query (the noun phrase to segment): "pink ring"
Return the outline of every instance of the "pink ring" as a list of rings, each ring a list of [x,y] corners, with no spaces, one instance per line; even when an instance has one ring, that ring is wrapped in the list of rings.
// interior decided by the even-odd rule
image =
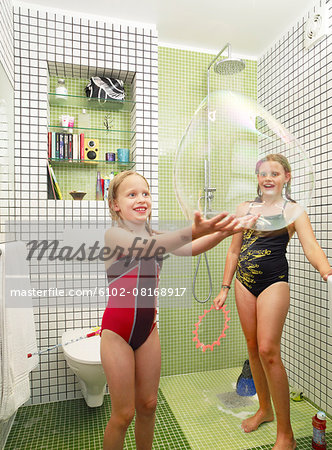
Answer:
[[[214,305],[212,304],[210,309],[208,310],[204,310],[204,314],[201,316],[199,316],[199,320],[195,325],[195,330],[191,332],[196,336],[191,340],[198,343],[196,343],[196,348],[201,348],[204,353],[209,348],[212,352],[215,345],[220,345],[220,339],[226,337],[225,332],[229,327],[229,325],[227,324],[230,319],[231,318],[227,316],[230,311],[226,311],[226,305],[224,305],[221,309],[224,315],[225,320],[224,325],[222,332],[216,341],[215,341],[211,344],[206,345],[200,342],[199,338],[198,337],[198,329],[203,319],[211,310],[216,309]]]

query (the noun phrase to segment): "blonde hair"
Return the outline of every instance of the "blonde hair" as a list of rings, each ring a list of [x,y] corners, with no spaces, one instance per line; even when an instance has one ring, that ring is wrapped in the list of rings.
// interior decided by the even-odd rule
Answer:
[[[128,177],[132,175],[136,175],[142,178],[146,183],[149,190],[150,190],[149,184],[144,176],[132,170],[127,170],[117,174],[110,183],[108,190],[108,202],[110,213],[112,220],[116,221],[121,227],[127,228],[124,223],[121,217],[119,212],[114,210],[114,203],[117,197],[118,191],[120,186],[124,180]],[[152,231],[150,226],[151,216],[151,212],[147,220],[146,227],[149,233],[152,234]]]
[[[284,155],[280,154],[269,154],[257,162],[255,172],[257,175],[259,172],[260,167],[264,162],[271,161],[278,162],[283,168],[286,174],[291,174],[291,168],[290,164],[288,160]],[[285,196],[289,201],[294,202],[294,200],[292,200],[290,196],[291,192],[291,179],[288,179],[290,180],[286,183],[285,192]],[[261,197],[261,192],[258,184],[257,189],[257,193],[258,197]]]

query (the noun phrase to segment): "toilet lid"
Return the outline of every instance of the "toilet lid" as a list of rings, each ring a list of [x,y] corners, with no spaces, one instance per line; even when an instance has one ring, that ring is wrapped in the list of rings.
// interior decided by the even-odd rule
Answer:
[[[68,330],[63,333],[61,341],[63,351],[65,355],[78,362],[82,362],[88,364],[101,364],[100,353],[100,335],[94,336],[71,343],[67,343],[70,341],[86,335],[92,331],[90,328],[78,329]]]

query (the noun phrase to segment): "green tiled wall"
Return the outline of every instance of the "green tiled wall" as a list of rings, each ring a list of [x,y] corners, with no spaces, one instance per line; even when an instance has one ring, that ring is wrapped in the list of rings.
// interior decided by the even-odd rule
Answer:
[[[186,128],[198,107],[207,94],[207,69],[214,56],[209,54],[163,47],[159,47],[159,214],[160,221],[179,220],[184,218],[174,193],[173,178],[173,166],[175,153]],[[219,292],[226,253],[231,239],[227,239],[216,248],[207,252],[213,281],[212,299],[205,304],[198,304],[188,291],[189,308],[160,308],[160,332],[163,358],[162,375],[168,375],[241,366],[247,355],[245,343],[237,315],[233,291],[231,290],[227,304],[231,318],[228,329],[220,347],[215,347],[214,351],[203,352],[195,347],[192,333],[199,316],[203,314],[204,309],[209,309],[213,298]],[[211,70],[211,92],[218,90],[231,90],[256,99],[256,61],[246,60],[246,67],[244,71],[234,76],[222,77]],[[199,329],[199,335],[204,344],[212,343],[219,336],[224,324],[222,313],[213,311],[207,315]],[[199,299],[204,299],[209,291],[208,278],[204,259],[202,259],[197,279],[197,294]],[[188,261],[182,269],[183,282],[190,292],[198,257],[193,257],[188,267]],[[163,270],[162,283],[166,286],[174,285],[172,274],[181,272],[181,258],[177,257],[180,261]],[[224,173],[211,173],[227,180],[227,172],[230,162],[226,154],[219,155],[223,160]],[[188,160],[188,170],[190,170],[190,160]]]

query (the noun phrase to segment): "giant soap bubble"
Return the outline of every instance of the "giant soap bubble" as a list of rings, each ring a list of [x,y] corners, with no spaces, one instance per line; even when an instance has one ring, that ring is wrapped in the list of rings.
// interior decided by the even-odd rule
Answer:
[[[199,210],[208,218],[224,210],[240,215],[251,214],[261,215],[254,228],[262,230],[274,230],[279,229],[293,222],[308,206],[312,196],[314,187],[314,178],[311,164],[302,147],[292,134],[265,109],[254,100],[240,94],[228,91],[216,91],[202,101],[186,130],[177,151],[174,167],[174,187],[178,201],[185,216],[191,220],[194,211]],[[291,168],[290,177],[287,161]]]

